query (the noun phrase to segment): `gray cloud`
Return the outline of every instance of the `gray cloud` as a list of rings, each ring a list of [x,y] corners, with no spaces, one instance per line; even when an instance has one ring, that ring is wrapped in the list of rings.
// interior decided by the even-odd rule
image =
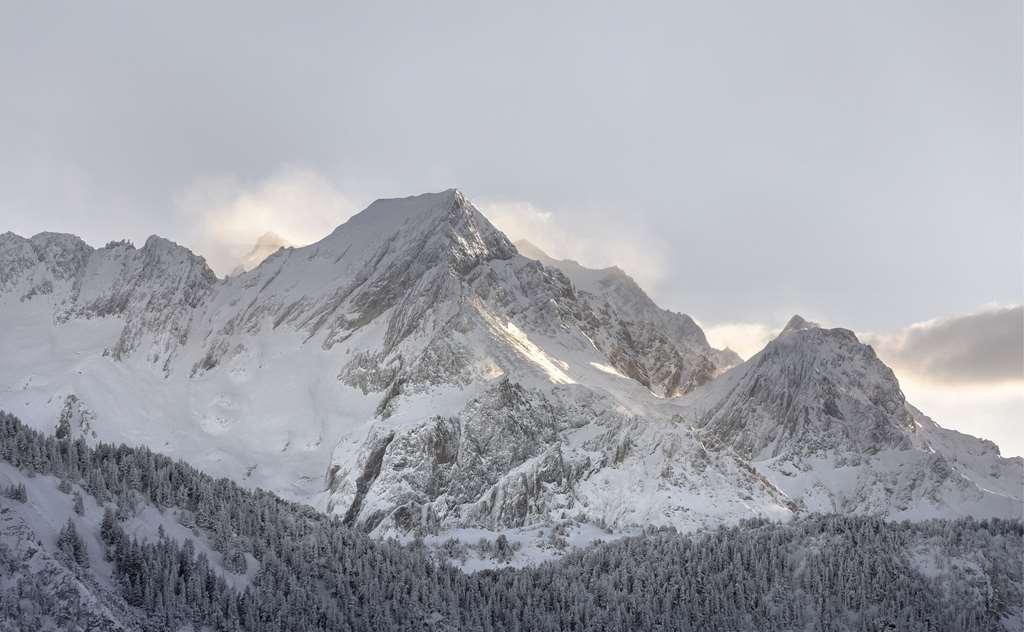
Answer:
[[[551,214],[568,239],[567,254],[634,269],[659,303],[713,323],[771,319],[797,311],[856,329],[883,331],[938,313],[959,313],[988,301],[1019,301],[1021,236],[1022,74],[1020,1],[944,2],[653,2],[640,11],[623,11],[621,3],[309,2],[301,8],[237,2],[128,3],[99,1],[5,3],[0,9],[0,231],[70,230],[94,243],[159,234],[204,249],[190,214],[177,212],[178,199],[193,194],[196,182],[228,182],[256,192],[286,164],[299,165],[321,176],[342,198],[354,200],[460,187],[474,200],[522,201]]]
[[[887,335],[864,335],[865,340],[873,345],[881,358],[898,370],[935,382],[966,383],[1024,381],[1024,306],[1015,306],[987,310],[972,314],[934,320],[914,325],[900,332]]]

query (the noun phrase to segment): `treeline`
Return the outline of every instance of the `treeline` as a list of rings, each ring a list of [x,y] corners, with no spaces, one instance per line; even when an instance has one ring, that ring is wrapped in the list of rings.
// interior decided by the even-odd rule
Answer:
[[[30,429],[13,416],[0,412],[0,458],[26,471],[56,476],[79,485],[106,507],[100,531],[121,597],[142,615],[154,631],[190,625],[230,631],[364,630],[560,631],[694,630],[974,631],[1001,630],[1022,608],[1022,525],[1020,521],[971,520],[888,523],[871,517],[811,516],[785,525],[758,521],[689,536],[659,533],[590,548],[532,569],[489,571],[469,575],[436,561],[423,546],[375,540],[333,518],[259,490],[251,491],[147,450],[55,438]],[[120,523],[145,503],[178,511],[183,522],[203,533],[231,571],[256,570],[244,590],[233,589],[214,565],[187,540],[184,544],[163,536],[144,544],[127,536]],[[63,530],[60,546],[70,564],[84,564],[73,534]],[[16,620],[17,612],[3,612],[0,622]],[[18,609],[17,600],[7,600],[4,607]]]

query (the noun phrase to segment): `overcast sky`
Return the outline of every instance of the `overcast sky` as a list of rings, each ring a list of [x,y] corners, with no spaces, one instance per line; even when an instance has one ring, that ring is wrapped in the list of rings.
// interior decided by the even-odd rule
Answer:
[[[93,244],[159,233],[195,249],[222,273],[264,230],[275,230],[294,243],[314,241],[374,198],[459,187],[514,237],[529,237],[553,255],[626,268],[666,307],[689,313],[709,327],[777,328],[793,313],[858,330],[894,336],[910,324],[1022,302],[1022,4],[1017,0],[810,2],[675,2],[626,6],[621,3],[393,3],[291,3],[270,11],[250,3],[2,3],[0,24],[0,229],[28,235],[45,229],[77,233]]]

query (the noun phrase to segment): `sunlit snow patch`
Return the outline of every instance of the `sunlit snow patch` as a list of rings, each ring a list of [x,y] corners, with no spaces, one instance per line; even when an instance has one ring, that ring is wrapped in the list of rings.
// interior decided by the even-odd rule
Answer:
[[[591,366],[603,372],[625,379],[630,379],[622,374],[616,369],[612,366],[600,363],[594,362],[590,362]]]
[[[509,320],[503,329],[507,339],[514,344],[515,348],[523,357],[532,362],[545,371],[552,383],[559,384],[571,384],[576,383],[556,363],[551,357],[529,339],[527,335]]]

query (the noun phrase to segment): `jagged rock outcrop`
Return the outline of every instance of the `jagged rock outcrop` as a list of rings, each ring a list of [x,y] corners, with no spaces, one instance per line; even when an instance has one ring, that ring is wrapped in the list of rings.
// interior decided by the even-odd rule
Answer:
[[[402,533],[417,528],[430,532],[467,525],[497,529],[523,526],[569,516],[602,525],[624,528],[641,524],[694,526],[750,513],[749,500],[757,505],[756,515],[784,515],[793,510],[785,496],[737,458],[714,459],[694,438],[688,427],[675,420],[642,419],[616,410],[612,399],[576,385],[564,385],[549,391],[529,389],[503,378],[471,401],[456,415],[434,417],[424,424],[397,429],[383,421],[353,455],[336,451],[328,510],[345,514],[345,520],[377,533]],[[686,514],[685,522],[678,522],[678,511]]]
[[[574,261],[553,259],[529,241],[521,240],[515,244],[523,255],[563,272],[570,278],[582,301],[590,307],[589,318],[583,321],[587,333],[596,345],[606,353],[612,365],[622,373],[636,380],[658,395],[672,397],[684,394],[709,381],[716,375],[742,361],[735,353],[729,350],[716,350],[709,345],[702,330],[689,316],[659,308],[631,277],[619,268],[589,269]]]
[[[127,242],[112,242],[99,250],[93,248],[74,235],[42,232],[28,240],[6,232],[0,239],[0,299],[29,301],[36,297],[48,299],[52,305],[51,316],[58,325],[73,319],[117,318],[122,325],[119,336],[104,351],[118,360],[141,349],[148,361],[168,374],[176,352],[187,340],[196,311],[210,297],[217,280],[202,258],[169,240],[152,235],[139,250]]]
[[[910,447],[915,425],[893,372],[881,362],[870,347],[859,342],[853,332],[843,329],[824,329],[795,316],[779,336],[720,384],[714,405],[701,418],[702,438],[709,444],[729,446],[744,458],[761,459],[785,456],[811,456],[842,452],[860,453],[881,449]]]

